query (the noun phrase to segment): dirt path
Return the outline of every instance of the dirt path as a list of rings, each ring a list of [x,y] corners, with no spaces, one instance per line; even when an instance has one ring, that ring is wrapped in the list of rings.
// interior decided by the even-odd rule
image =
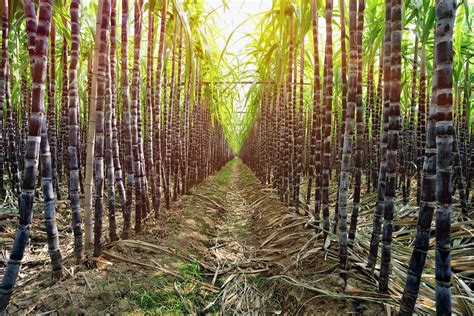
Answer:
[[[223,200],[226,211],[222,226],[217,227],[217,236],[213,239],[215,246],[211,249],[219,267],[228,272],[224,274],[225,279],[221,286],[219,295],[220,313],[262,313],[275,312],[280,309],[268,303],[270,296],[262,292],[263,276],[267,274],[269,270],[267,259],[259,256],[259,241],[255,237],[253,228],[252,207],[255,192],[260,191],[256,186],[255,179],[248,169],[239,160],[234,160],[229,164],[227,169],[223,170],[224,180],[222,184],[225,194]]]
[[[174,203],[170,210],[163,209],[157,221],[150,217],[143,234],[105,245],[100,267],[91,270],[84,266],[75,266],[70,245],[64,248],[66,279],[53,285],[50,280],[49,262],[42,257],[35,257],[34,250],[42,247],[43,240],[32,239],[27,265],[23,266],[19,284],[8,311],[12,313],[78,314],[133,313],[159,313],[284,314],[325,314],[336,315],[354,312],[360,309],[377,313],[381,311],[380,305],[367,303],[361,306],[358,300],[348,299],[342,291],[336,269],[337,263],[332,252],[323,248],[321,242],[314,238],[314,231],[305,227],[307,218],[290,211],[267,186],[259,184],[249,168],[235,158],[219,172],[194,189],[191,194]],[[64,231],[64,242],[69,239],[67,224],[60,221]],[[38,220],[35,232],[42,225]]]

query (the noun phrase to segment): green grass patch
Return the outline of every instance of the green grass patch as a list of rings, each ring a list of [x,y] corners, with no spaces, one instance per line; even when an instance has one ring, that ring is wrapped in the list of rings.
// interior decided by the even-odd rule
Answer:
[[[191,279],[201,280],[200,270],[200,266],[199,262],[195,261],[191,263],[184,263],[180,265],[179,269],[184,278],[185,282],[190,280]]]
[[[203,308],[208,301],[208,294],[203,292],[196,281],[202,281],[203,279],[200,273],[200,263],[196,261],[189,263],[182,263],[177,267],[183,279],[179,280],[169,277],[155,276],[145,284],[140,285],[141,289],[135,297],[135,301],[138,306],[148,314],[154,315],[157,314],[186,314],[195,313]]]
[[[227,168],[225,168],[221,170],[217,175],[216,181],[221,185],[224,185],[228,183],[230,178],[231,173],[229,169]]]
[[[139,293],[136,299],[139,307],[145,311],[150,312],[154,314],[171,313],[182,313],[186,312],[187,308],[186,304],[182,299],[173,289],[168,290],[164,290],[157,292],[146,291],[146,290],[141,293]]]

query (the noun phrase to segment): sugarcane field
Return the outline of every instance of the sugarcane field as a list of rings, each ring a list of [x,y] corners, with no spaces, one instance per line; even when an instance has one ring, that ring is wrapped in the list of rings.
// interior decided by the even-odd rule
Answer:
[[[0,0],[0,315],[474,315],[474,0]]]

